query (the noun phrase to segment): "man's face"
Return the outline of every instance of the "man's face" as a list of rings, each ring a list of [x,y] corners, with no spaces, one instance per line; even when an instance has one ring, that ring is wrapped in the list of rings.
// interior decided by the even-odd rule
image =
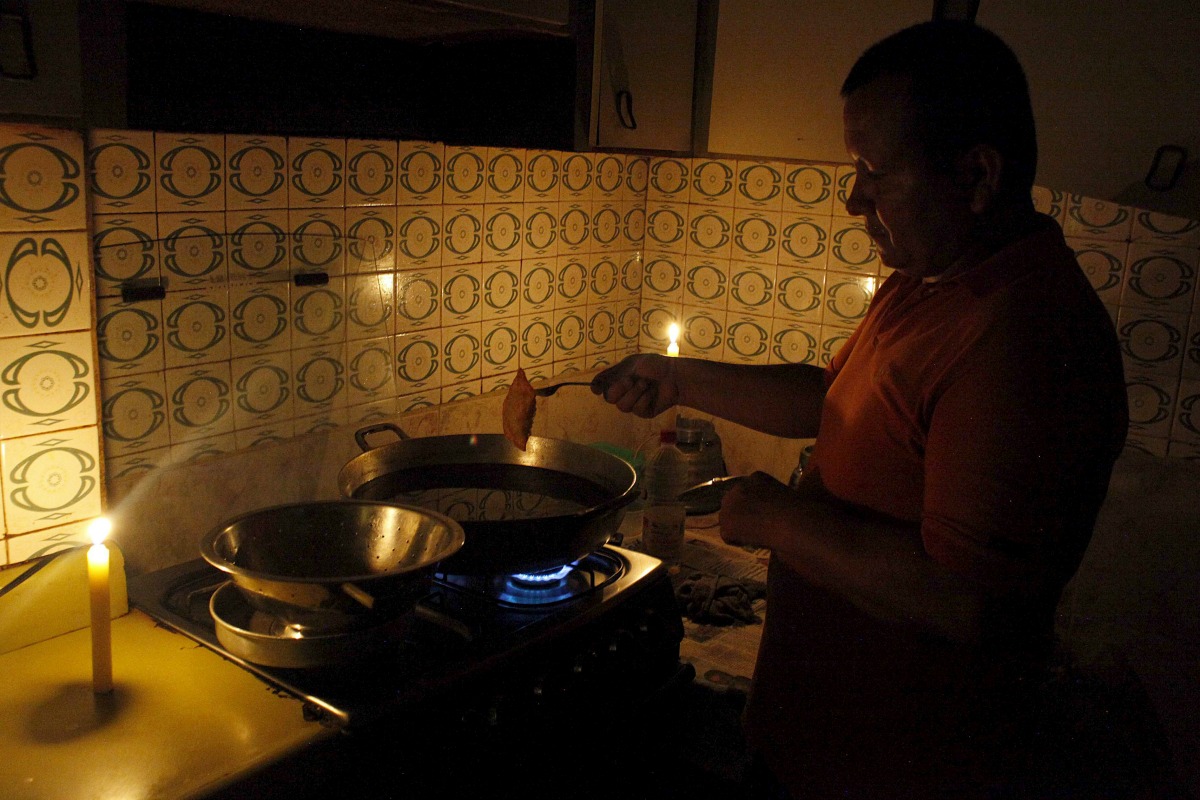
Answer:
[[[944,272],[965,249],[974,224],[969,192],[948,173],[933,168],[915,136],[909,117],[908,78],[883,75],[847,97],[843,114],[846,147],[856,169],[855,184],[846,204],[848,214],[865,217],[866,227],[885,265],[917,278],[933,277]]]

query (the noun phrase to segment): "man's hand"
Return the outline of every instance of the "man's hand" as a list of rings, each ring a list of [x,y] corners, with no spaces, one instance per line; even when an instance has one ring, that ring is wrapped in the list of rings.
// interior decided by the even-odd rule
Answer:
[[[591,386],[593,393],[604,396],[605,400],[624,412],[648,419],[655,417],[678,403],[680,392],[674,369],[676,359],[654,354],[640,354],[627,357],[618,364],[598,374],[593,380]]]
[[[755,472],[742,480],[724,495],[720,512],[720,532],[723,540],[730,544],[770,548],[775,549],[778,545],[771,534],[778,526],[765,524],[768,520],[788,515],[798,502],[798,494],[764,472]]]

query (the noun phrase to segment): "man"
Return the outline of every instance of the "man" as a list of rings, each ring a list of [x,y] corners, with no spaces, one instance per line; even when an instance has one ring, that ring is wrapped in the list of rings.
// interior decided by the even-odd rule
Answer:
[[[759,472],[725,496],[720,518],[725,541],[771,549],[767,617],[745,718],[747,739],[780,793],[800,797],[989,797],[1032,785],[1022,747],[1036,734],[1036,719],[1027,712],[1050,639],[1054,608],[1088,541],[1127,427],[1126,395],[1114,327],[1052,220],[1035,212],[1030,196],[1037,158],[1033,119],[1023,70],[1009,49],[996,36],[968,23],[930,22],[901,31],[864,52],[843,84],[845,140],[857,176],[846,210],[863,218],[884,264],[895,270],[881,286],[864,321],[825,371],[811,365],[746,366],[639,354],[597,375],[592,388],[622,410],[650,418],[679,403],[776,436],[817,438],[810,468],[797,492]]]

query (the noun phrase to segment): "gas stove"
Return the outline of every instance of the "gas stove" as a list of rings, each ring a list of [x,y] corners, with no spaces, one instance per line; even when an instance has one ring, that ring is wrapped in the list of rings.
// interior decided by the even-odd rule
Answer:
[[[271,666],[224,643],[212,613],[223,595],[236,594],[226,575],[199,559],[130,580],[130,602],[161,623],[183,634],[254,673],[269,684],[302,700],[306,718],[350,731],[400,720],[433,728],[517,733],[550,732],[590,711],[645,702],[690,678],[690,668],[678,660],[683,627],[665,566],[651,556],[608,545],[563,568],[531,575],[497,576],[434,575],[430,590],[399,625],[386,620],[364,648],[356,643],[330,662],[301,667]]]

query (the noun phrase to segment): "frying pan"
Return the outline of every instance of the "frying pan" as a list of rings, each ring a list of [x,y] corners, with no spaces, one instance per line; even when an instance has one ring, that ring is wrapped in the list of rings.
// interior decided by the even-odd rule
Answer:
[[[636,498],[637,478],[633,467],[618,457],[586,445],[546,437],[530,437],[524,452],[499,434],[470,434],[409,438],[397,425],[383,423],[359,429],[355,438],[363,452],[344,465],[338,476],[339,490],[347,498],[401,503],[442,512],[462,525],[466,537],[462,549],[442,563],[439,570],[455,575],[503,575],[552,569],[574,561],[602,546],[619,527],[626,506]],[[373,448],[366,438],[385,431],[399,439]]]

